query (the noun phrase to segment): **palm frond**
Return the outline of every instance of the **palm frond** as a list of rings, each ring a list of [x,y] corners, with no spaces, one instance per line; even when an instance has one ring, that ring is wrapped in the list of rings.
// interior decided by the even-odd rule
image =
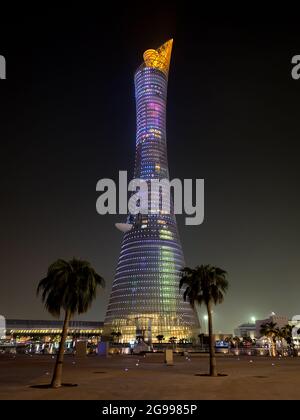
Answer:
[[[179,290],[185,285],[185,290],[183,294],[183,299],[189,301],[193,308],[196,303],[202,306],[203,302],[206,306],[211,302],[215,304],[221,303],[224,299],[224,295],[228,289],[227,272],[221,268],[212,266],[210,264],[197,266],[193,269],[185,266],[181,271],[181,276],[179,282]]]
[[[37,288],[37,294],[40,294],[47,310],[54,316],[59,316],[62,309],[68,311],[72,314],[77,313],[82,313],[88,310],[96,296],[97,287],[105,288],[105,280],[96,272],[88,261],[81,260],[74,258],[69,261],[59,259],[50,265],[47,272],[47,276],[40,281]]]

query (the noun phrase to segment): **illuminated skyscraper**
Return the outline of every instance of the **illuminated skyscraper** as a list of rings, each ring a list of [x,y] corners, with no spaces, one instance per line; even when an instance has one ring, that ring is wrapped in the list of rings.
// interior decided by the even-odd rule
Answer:
[[[179,287],[180,269],[185,265],[176,222],[172,206],[169,215],[162,210],[155,213],[150,212],[146,215],[129,215],[127,224],[119,225],[124,232],[121,251],[106,316],[105,323],[115,331],[121,331],[123,341],[130,341],[135,339],[137,335],[143,335],[146,341],[156,341],[156,335],[163,334],[167,340],[170,336],[175,336],[179,339],[191,337],[198,324],[196,317],[189,304],[184,302]],[[136,121],[136,143],[135,178],[147,180],[169,178],[166,138],[166,109],[168,76],[173,40],[170,40],[156,50],[148,50],[143,54],[144,61],[135,74]]]

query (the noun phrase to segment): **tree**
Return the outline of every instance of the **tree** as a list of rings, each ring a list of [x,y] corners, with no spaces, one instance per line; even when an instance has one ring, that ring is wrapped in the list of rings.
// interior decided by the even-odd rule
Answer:
[[[173,345],[173,349],[175,344],[176,344],[177,338],[178,337],[173,336],[169,338],[169,342]]]
[[[65,314],[59,349],[57,356],[52,380],[51,387],[56,388],[61,386],[63,360],[64,354],[64,347],[67,336],[69,322],[72,316],[77,313],[80,314],[88,310],[96,296],[96,291],[98,286],[102,287],[106,286],[104,280],[92,267],[89,262],[73,258],[69,261],[59,259],[49,266],[46,277],[40,281],[37,290],[37,294],[41,293],[42,300],[45,304],[45,308],[54,316],[59,317],[62,310]]]
[[[266,323],[261,325],[260,329],[260,333],[267,338],[270,344],[270,352],[273,357],[276,357],[276,340],[279,334],[279,330],[276,326],[277,324],[272,322],[268,322]]]
[[[163,339],[164,341],[165,339],[164,335],[160,334],[156,336],[156,337],[160,344],[161,342],[162,344]]]
[[[233,348],[234,343],[233,345],[232,337],[231,336],[227,336],[226,338],[225,336],[225,341],[228,345],[229,350],[232,346]]]
[[[240,338],[237,336],[236,336],[232,338],[232,342],[233,342],[235,347],[238,348],[241,342]]]
[[[225,294],[228,288],[228,282],[226,278],[227,274],[223,269],[209,265],[201,265],[193,269],[188,267],[182,268],[182,276],[180,280],[180,290],[185,284],[186,288],[183,295],[184,300],[188,300],[193,309],[197,305],[205,304],[207,310],[208,318],[209,346],[210,359],[209,370],[210,376],[217,376],[216,363],[213,334],[212,317],[212,306],[222,302]]]
[[[112,337],[112,342],[115,342],[115,340],[117,336],[117,332],[113,331],[110,333],[111,339]]]
[[[115,340],[117,339],[118,344],[120,341],[121,336],[122,338],[122,333],[119,331],[115,332],[117,331],[112,331],[110,334],[111,337],[113,342],[117,341]]]
[[[292,334],[293,327],[292,326],[287,324],[288,325],[286,325],[280,329],[280,337],[286,341],[288,347],[290,352],[292,352],[294,349]]]

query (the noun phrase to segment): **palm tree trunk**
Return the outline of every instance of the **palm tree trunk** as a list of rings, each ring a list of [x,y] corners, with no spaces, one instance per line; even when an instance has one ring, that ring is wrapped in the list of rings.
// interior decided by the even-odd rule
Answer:
[[[276,340],[274,337],[272,340],[272,356],[275,357],[276,357],[277,353],[276,344]]]
[[[215,351],[215,345],[213,335],[212,316],[211,308],[211,304],[209,301],[207,305],[208,320],[208,324],[209,344],[210,359],[209,372],[210,376],[217,376],[216,364]]]
[[[52,388],[58,388],[61,386],[62,374],[62,369],[64,354],[64,347],[67,336],[69,323],[71,315],[70,311],[66,310],[65,317],[63,327],[62,334],[60,342],[59,349],[57,356],[52,380],[51,385]]]

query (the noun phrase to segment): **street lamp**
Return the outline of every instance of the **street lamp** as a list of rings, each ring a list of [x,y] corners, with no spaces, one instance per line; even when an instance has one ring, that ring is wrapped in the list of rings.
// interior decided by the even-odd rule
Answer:
[[[207,322],[208,324],[208,315],[204,315],[204,317],[203,317],[206,322],[205,324],[204,322],[205,328],[205,335],[207,333],[208,327]],[[207,324],[207,329],[206,327]]]
[[[251,318],[252,323],[255,323],[256,321],[256,319],[253,315]]]

